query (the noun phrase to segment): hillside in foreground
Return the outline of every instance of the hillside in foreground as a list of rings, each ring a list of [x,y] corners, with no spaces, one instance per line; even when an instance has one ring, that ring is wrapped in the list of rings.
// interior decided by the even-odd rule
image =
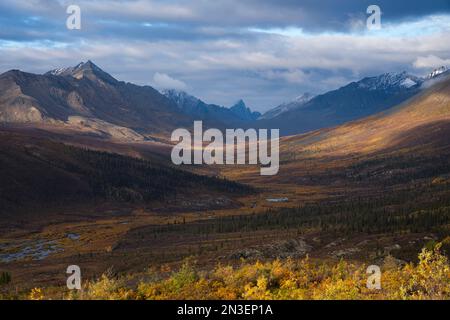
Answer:
[[[374,282],[368,280],[367,265],[356,264],[342,260],[336,264],[312,261],[308,258],[298,260],[292,259],[263,262],[251,262],[243,261],[236,267],[229,265],[217,265],[214,269],[207,271],[200,269],[191,262],[187,261],[177,270],[172,271],[167,265],[158,269],[150,269],[138,275],[117,275],[111,271],[104,274],[98,279],[85,284],[81,292],[69,292],[60,287],[46,288],[35,288],[17,295],[3,296],[3,298],[12,298],[42,300],[46,299],[121,300],[281,300],[349,300],[365,300],[369,299],[384,300],[450,300],[450,265],[448,259],[440,253],[442,244],[433,244],[423,249],[419,255],[417,263],[400,265],[389,255],[382,266],[383,273],[379,283],[379,288],[373,288]]]

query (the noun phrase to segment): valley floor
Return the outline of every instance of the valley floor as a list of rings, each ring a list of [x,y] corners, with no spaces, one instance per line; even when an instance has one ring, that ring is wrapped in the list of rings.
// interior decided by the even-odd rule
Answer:
[[[7,204],[24,199],[15,199],[14,184],[29,186],[31,173],[53,172],[88,200],[81,206],[71,198],[49,207],[32,207],[16,215],[6,210],[0,221],[0,291],[3,297],[30,298],[62,298],[67,277],[66,270],[68,265],[80,265],[87,298],[184,298],[189,296],[201,298],[354,298],[358,299],[375,298],[397,299],[408,298],[448,299],[448,264],[450,225],[450,122],[442,121],[421,127],[420,135],[410,134],[387,147],[377,148],[375,144],[366,152],[344,152],[327,144],[314,149],[309,135],[281,139],[281,170],[275,177],[261,177],[257,166],[180,168],[190,170],[181,172],[164,164],[166,155],[159,146],[156,156],[148,145],[104,145],[108,150],[135,158],[78,149],[72,140],[69,147],[35,136],[23,145],[21,134],[6,132],[12,139],[2,139],[1,174],[11,182],[3,187],[10,195],[0,199]],[[385,269],[390,289],[381,293],[366,292],[363,286],[364,267],[371,264],[380,266],[395,265],[393,269]],[[67,195],[57,184],[49,191],[39,187],[44,178],[48,186],[56,182],[44,174],[31,181],[36,187],[29,195],[46,199],[55,192]],[[10,174],[20,160],[27,164],[20,176]],[[440,253],[421,252],[422,248],[434,249],[438,243],[443,243]],[[305,269],[300,269],[306,256],[313,262]],[[426,270],[440,270],[432,276],[423,274]],[[100,201],[89,201],[91,190]],[[190,265],[185,265],[186,258],[196,262]],[[112,293],[110,297],[104,295],[101,290]],[[171,188],[162,191],[161,184]],[[234,283],[225,283],[228,276]],[[341,266],[345,270],[338,276]]]

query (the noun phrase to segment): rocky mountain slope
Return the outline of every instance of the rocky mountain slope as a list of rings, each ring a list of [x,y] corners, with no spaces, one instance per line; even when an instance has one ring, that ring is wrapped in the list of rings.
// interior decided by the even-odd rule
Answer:
[[[109,124],[115,127],[125,127],[141,133],[150,133],[167,132],[174,128],[191,125],[192,119],[179,111],[176,105],[156,90],[148,86],[140,86],[116,80],[89,60],[74,67],[54,70],[42,75],[28,73],[17,70],[12,70],[0,75],[0,122],[38,123],[43,122],[51,124],[65,122],[74,116],[86,118],[96,122],[102,121],[103,125]]]

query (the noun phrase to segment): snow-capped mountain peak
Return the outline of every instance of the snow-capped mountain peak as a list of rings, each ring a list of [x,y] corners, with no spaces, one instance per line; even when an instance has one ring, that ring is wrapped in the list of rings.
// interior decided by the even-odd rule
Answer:
[[[429,74],[428,74],[427,78],[430,79],[440,75],[441,74],[446,72],[447,70],[448,72],[448,68],[444,66],[442,66],[440,67],[435,69]]]
[[[57,68],[49,71],[45,74],[49,74],[57,76],[70,75],[74,73],[74,71],[81,69],[85,64],[90,63],[92,63],[89,61],[87,62],[81,62],[76,65],[77,66],[71,67],[67,67]]]
[[[287,105],[293,102],[300,103],[304,103],[308,102],[313,98],[316,96],[308,92],[305,93],[295,98],[294,101],[288,103],[284,103],[283,105]]]
[[[260,119],[270,119],[290,110],[300,108],[303,106],[315,97],[316,96],[310,93],[305,93],[292,100],[293,101],[283,103],[277,107],[268,111],[259,118]]]
[[[97,66],[92,61],[88,60],[88,61],[79,63],[73,67],[58,68],[47,72],[46,75],[63,76],[69,76],[78,79],[85,77],[95,81],[99,79],[104,82],[110,83],[116,83],[117,80]]]
[[[171,100],[174,101],[179,108],[187,107],[189,108],[197,106],[198,104],[202,102],[201,100],[189,94],[184,91],[182,91],[174,89],[166,89],[161,92],[162,94]]]
[[[400,86],[407,87],[405,88],[409,88],[413,86],[417,85],[417,82],[416,82],[410,78],[408,78],[404,79],[404,80],[400,82]]]
[[[57,76],[63,75],[63,74],[68,73],[74,68],[70,67],[66,67],[64,68],[59,68],[48,71],[47,74],[49,74]]]
[[[360,88],[365,88],[371,90],[388,90],[405,88],[409,88],[422,84],[423,80],[419,78],[404,71],[400,73],[385,73],[381,75],[374,77],[365,78],[357,83]]]

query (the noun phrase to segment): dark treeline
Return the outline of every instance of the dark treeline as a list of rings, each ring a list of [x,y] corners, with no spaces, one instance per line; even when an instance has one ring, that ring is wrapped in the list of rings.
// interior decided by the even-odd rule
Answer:
[[[189,194],[196,190],[203,190],[234,193],[249,193],[253,190],[248,186],[222,178],[199,175],[160,164],[155,164],[147,160],[127,157],[121,155],[76,148],[65,146],[64,152],[77,160],[85,166],[67,168],[72,172],[78,172],[86,175],[93,192],[93,196],[123,201],[136,201],[167,200],[176,199],[178,194]]]
[[[378,189],[386,188],[400,184],[404,184],[415,183],[419,180],[442,176],[446,176],[450,174],[450,150],[442,150],[435,153],[425,153],[423,152],[391,155],[387,154],[378,155],[368,159],[361,159],[355,163],[343,168],[336,170],[327,169],[323,171],[320,167],[320,163],[311,159],[307,161],[303,160],[309,167],[305,175],[301,177],[301,184],[319,185],[323,185],[331,181],[339,181],[349,186],[360,185],[371,185],[376,184]],[[288,163],[293,161],[289,154],[284,156],[284,163]]]
[[[421,154],[416,155],[412,154],[404,155],[393,157],[380,157],[358,163],[349,167],[346,172],[347,176],[359,181],[366,183],[377,182],[382,182],[386,186],[390,186],[403,183],[410,183],[420,179],[424,179],[432,177],[436,177],[442,175],[446,175],[450,173],[450,155],[447,153],[438,153],[434,154],[429,154],[425,155]]]
[[[254,231],[265,230],[296,229],[300,231],[315,230],[326,231],[349,234],[356,233],[385,233],[439,231],[446,232],[450,221],[450,185],[446,184],[438,186],[429,185],[420,189],[415,189],[392,192],[387,192],[378,196],[362,198],[360,197],[343,199],[339,201],[310,204],[294,208],[272,209],[260,214],[230,216],[188,224],[174,224],[153,228],[155,234],[169,232],[196,234],[205,234]]]
[[[37,211],[53,206],[64,207],[75,204],[85,204],[95,201],[113,201],[131,203],[144,203],[155,200],[162,201],[175,201],[181,198],[190,198],[202,194],[243,194],[254,192],[251,187],[221,178],[198,175],[169,166],[156,161],[149,161],[105,152],[101,152],[69,146],[59,143],[47,142],[41,145],[14,146],[0,149],[0,212],[30,211]]]

